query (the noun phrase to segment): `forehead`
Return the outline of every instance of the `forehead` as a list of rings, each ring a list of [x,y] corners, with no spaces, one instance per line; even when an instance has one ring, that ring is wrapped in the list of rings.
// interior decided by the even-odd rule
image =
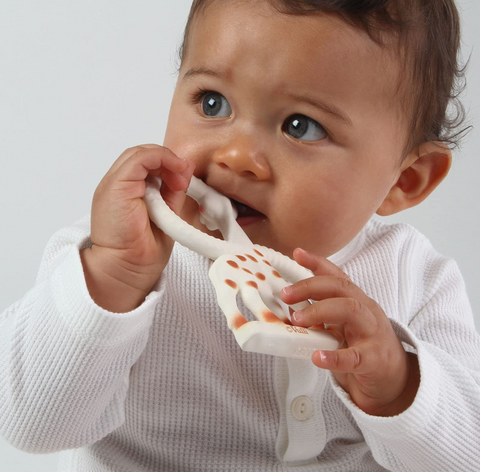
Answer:
[[[321,94],[336,98],[338,106],[354,101],[359,109],[362,103],[369,103],[371,109],[383,109],[392,104],[391,98],[397,82],[399,67],[394,54],[374,42],[365,32],[354,27],[335,15],[320,13],[304,15],[289,15],[278,12],[266,1],[212,1],[192,23],[189,36],[187,54],[181,69],[184,73],[188,68],[202,66],[224,72],[230,81],[242,84],[257,82],[262,78],[272,92],[287,88],[305,92],[318,90]]]

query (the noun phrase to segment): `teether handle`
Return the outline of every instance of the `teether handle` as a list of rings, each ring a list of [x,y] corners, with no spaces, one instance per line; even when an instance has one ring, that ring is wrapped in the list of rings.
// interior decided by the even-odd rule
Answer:
[[[245,324],[236,334],[236,339],[241,348],[246,351],[267,354],[284,357],[307,359],[311,359],[312,354],[317,350],[335,350],[340,347],[340,343],[329,331],[321,330],[308,329],[280,323],[267,323],[256,321]]]

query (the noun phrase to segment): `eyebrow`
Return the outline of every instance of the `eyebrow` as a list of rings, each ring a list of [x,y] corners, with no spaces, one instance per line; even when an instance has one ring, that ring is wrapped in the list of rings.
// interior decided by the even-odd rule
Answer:
[[[312,97],[308,95],[292,92],[285,95],[307,103],[343,121],[350,126],[353,126],[352,119],[341,110],[333,104],[329,104],[317,98]]]
[[[209,75],[217,77],[226,80],[228,79],[227,74],[222,72],[216,71],[203,67],[193,67],[186,72],[183,77],[183,80],[191,79],[193,77],[197,75]]]
[[[301,94],[293,92],[288,93],[283,93],[283,94],[296,100],[305,102],[343,121],[350,126],[354,126],[349,116],[337,107],[335,105],[327,103],[317,98],[305,94]],[[188,80],[197,75],[208,75],[223,79],[224,80],[229,80],[226,73],[213,70],[203,67],[193,67],[186,72],[183,77],[183,80]]]

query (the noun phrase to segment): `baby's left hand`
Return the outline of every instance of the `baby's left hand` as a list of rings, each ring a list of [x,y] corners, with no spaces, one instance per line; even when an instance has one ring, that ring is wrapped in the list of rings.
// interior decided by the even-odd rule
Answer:
[[[393,416],[406,410],[414,400],[420,380],[418,362],[416,356],[405,351],[390,322],[382,308],[349,279],[341,269],[326,258],[297,248],[294,252],[294,259],[301,265],[311,270],[316,276],[297,282],[291,286],[291,293],[281,292],[281,299],[289,305],[310,299],[319,301],[292,315],[292,325],[308,327],[326,324],[336,325],[326,329],[340,330],[346,341],[346,346],[334,351],[315,351],[312,357],[313,363],[318,367],[329,370],[358,407],[368,414],[379,416]]]

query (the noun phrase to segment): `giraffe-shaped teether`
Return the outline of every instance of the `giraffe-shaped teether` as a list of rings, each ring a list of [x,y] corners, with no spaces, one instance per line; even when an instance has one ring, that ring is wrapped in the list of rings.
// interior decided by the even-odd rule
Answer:
[[[162,199],[160,192],[162,182],[159,177],[149,176],[146,181],[146,189],[144,198],[151,220],[165,233],[184,246],[214,261],[209,271],[209,276],[215,288],[219,305],[227,318],[228,326],[233,333],[238,344],[243,350],[285,357],[304,358],[310,359],[314,351],[319,349],[332,350],[338,349],[339,343],[331,333],[324,330],[292,326],[288,315],[288,307],[280,300],[280,291],[286,286],[303,279],[311,277],[312,273],[289,258],[273,249],[253,244],[236,221],[237,213],[230,200],[213,189],[196,177],[192,177],[187,194],[196,200],[202,209],[201,222],[211,230],[219,229],[226,240],[221,240],[210,236],[189,225],[174,213]],[[239,310],[235,300],[239,292],[245,305],[257,319],[250,322]],[[302,302],[291,306],[294,311],[308,306],[309,302]]]

